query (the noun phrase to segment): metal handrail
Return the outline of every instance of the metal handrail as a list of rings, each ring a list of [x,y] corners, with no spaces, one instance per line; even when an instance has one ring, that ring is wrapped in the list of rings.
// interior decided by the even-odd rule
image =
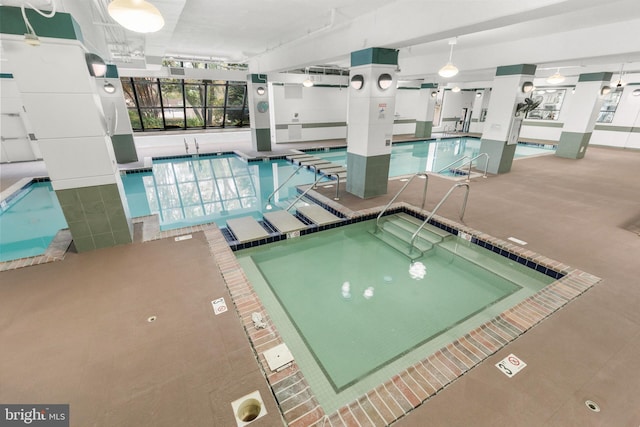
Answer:
[[[284,186],[293,176],[297,174],[299,170],[305,167],[304,165],[300,165],[283,183],[268,196],[266,206],[265,206],[267,210],[271,210],[272,207],[270,201],[271,203],[271,198]]]
[[[414,243],[416,238],[418,234],[422,229],[432,218],[440,207],[448,198],[453,192],[457,187],[465,186],[466,190],[463,203],[461,210],[460,216],[460,220],[462,220],[465,213],[469,190],[469,183],[465,182],[460,182],[462,183],[457,183],[450,189],[436,206],[429,216],[424,221],[418,228],[412,236],[409,246],[410,250],[414,247]]]
[[[337,180],[336,190],[336,194],[334,198],[337,202],[339,199],[340,201],[339,196],[340,178],[339,173],[335,172],[337,173],[327,173],[326,176],[328,177],[335,176]]]
[[[313,189],[318,182],[323,179],[327,178],[327,176],[323,175],[319,178],[293,201],[285,210],[285,211],[289,211],[298,201],[306,195],[309,191]]]
[[[458,159],[444,167],[437,171],[436,173],[439,173],[445,170],[464,159],[469,159],[469,157],[465,155],[465,156],[462,157]]]
[[[468,176],[468,180],[471,174],[471,168],[473,161],[479,158],[479,157],[486,156],[486,161],[484,171],[483,178],[487,178],[487,171],[488,165],[490,158],[490,156],[485,152],[486,153],[481,153],[478,155],[469,160]]]
[[[391,205],[407,187],[415,177],[420,176],[425,176],[425,183],[423,191],[423,196],[421,209],[424,209],[426,199],[428,180],[428,174],[425,172],[418,172],[412,176],[396,194],[387,204],[382,210],[379,214],[376,219],[376,233],[379,229],[379,223],[380,219],[386,211]]]

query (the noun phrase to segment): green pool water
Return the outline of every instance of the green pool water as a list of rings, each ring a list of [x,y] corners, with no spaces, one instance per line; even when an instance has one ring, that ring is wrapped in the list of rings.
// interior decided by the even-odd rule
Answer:
[[[435,345],[434,351],[442,345],[442,336],[461,325],[463,330],[454,331],[462,335],[497,314],[496,310],[503,310],[551,283],[553,279],[454,236],[449,237],[415,263],[371,234],[375,224],[368,221],[236,253],[241,264],[302,369],[313,388],[315,382],[319,394],[328,393],[327,403],[339,405],[341,394],[348,396],[350,388],[361,391],[368,386],[359,386],[390,365],[418,360],[430,354],[425,346]],[[309,376],[302,365],[309,365]]]

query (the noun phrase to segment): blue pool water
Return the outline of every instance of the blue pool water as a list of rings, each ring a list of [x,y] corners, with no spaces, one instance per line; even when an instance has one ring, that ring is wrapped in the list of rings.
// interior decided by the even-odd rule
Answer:
[[[476,138],[463,137],[439,140],[416,141],[401,143],[395,143],[392,148],[389,173],[390,177],[412,174],[422,171],[428,171],[437,172],[458,159],[466,156],[470,159],[477,156],[480,151],[480,140]],[[327,150],[310,151],[309,154],[346,166],[346,148]],[[514,158],[553,153],[554,149],[517,144]],[[458,165],[463,164],[462,160]]]
[[[271,193],[293,173],[296,167],[285,160],[247,162],[234,155],[216,155],[154,161],[151,171],[128,173],[122,178],[132,218],[158,213],[163,230],[211,222],[223,225],[231,218],[250,215],[259,220]],[[3,204],[0,214],[0,261],[4,261],[43,254],[58,230],[67,226],[56,197],[49,182],[32,184],[12,198],[11,202]],[[425,170],[437,171],[461,156],[475,157],[479,152],[480,140],[473,138],[456,138],[452,139],[413,142],[393,144],[389,176],[400,176]],[[276,210],[286,208],[297,195],[297,186],[314,182],[314,173],[302,168],[270,201]],[[346,148],[327,151],[316,151],[312,153],[338,164],[346,165]],[[552,153],[552,150],[518,144],[515,156],[519,157]]]
[[[257,219],[262,219],[262,213],[268,201],[276,209],[284,209],[298,196],[296,186],[312,183],[315,178],[314,173],[306,169],[299,170],[269,201],[269,196],[298,168],[285,160],[247,162],[234,155],[221,155],[208,157],[176,159],[154,161],[152,171],[126,174],[122,178],[132,217],[158,214],[160,218],[161,230],[173,229],[208,222],[215,222],[223,227],[227,220],[235,217],[251,215]]]
[[[6,261],[34,256],[43,254],[59,230],[68,227],[57,198],[49,182],[39,182],[22,189],[7,202],[2,203],[2,208],[0,212],[0,261]]]

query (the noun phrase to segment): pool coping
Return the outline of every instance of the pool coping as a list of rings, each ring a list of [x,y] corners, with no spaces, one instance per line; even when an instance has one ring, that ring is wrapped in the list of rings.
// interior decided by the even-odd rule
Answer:
[[[434,396],[453,382],[601,281],[600,278],[529,250],[436,215],[434,225],[463,234],[472,242],[507,257],[511,254],[523,265],[535,264],[535,270],[543,269],[555,272],[559,278],[541,290],[459,338],[398,373],[381,384],[330,414],[325,413],[295,362],[289,367],[278,372],[271,372],[264,356],[264,352],[284,342],[223,235],[215,224],[206,233],[211,249],[262,370],[277,400],[284,419],[291,426],[344,426],[359,425],[357,420],[364,420],[365,424],[384,426],[398,420]],[[339,212],[347,218],[341,225],[370,219],[380,213],[381,207],[352,211],[316,193],[319,202],[326,207]],[[403,212],[424,218],[430,213],[403,202],[392,204],[390,212]],[[254,312],[261,313],[267,328],[256,329],[252,318]]]

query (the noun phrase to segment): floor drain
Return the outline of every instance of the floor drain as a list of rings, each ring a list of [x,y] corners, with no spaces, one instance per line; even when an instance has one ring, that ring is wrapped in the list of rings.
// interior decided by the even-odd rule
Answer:
[[[585,401],[585,405],[586,405],[588,409],[594,412],[600,412],[600,408],[598,404],[590,400],[586,400],[588,401]]]
[[[151,322],[150,323],[155,321],[158,318],[155,316],[150,316],[147,320],[147,322]]]

